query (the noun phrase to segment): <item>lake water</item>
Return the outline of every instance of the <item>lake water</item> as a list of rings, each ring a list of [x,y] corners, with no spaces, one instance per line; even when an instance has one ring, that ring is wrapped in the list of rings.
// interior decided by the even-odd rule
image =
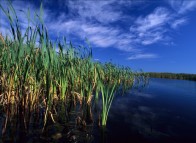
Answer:
[[[104,130],[97,126],[97,121],[95,118],[94,127],[92,124],[87,126],[87,130],[79,131],[77,126],[75,124],[75,114],[73,114],[73,121],[66,124],[64,122],[54,123],[49,122],[44,132],[42,133],[43,122],[42,119],[35,122],[34,121],[30,122],[29,129],[28,131],[25,130],[23,124],[23,120],[15,120],[11,119],[10,123],[13,123],[7,127],[6,134],[2,137],[0,133],[0,143],[3,142],[5,143],[10,142],[16,143],[21,142],[33,143],[32,142],[46,143],[46,142],[50,143],[57,142],[55,143],[68,142],[73,143],[77,142],[84,143],[82,142],[105,143],[180,143],[196,143],[196,82],[192,81],[178,80],[165,79],[151,78],[148,85],[141,89],[136,88],[129,91],[123,95],[116,95],[115,97],[108,117],[107,126]],[[2,128],[5,122],[6,115],[0,112],[0,130],[2,133]],[[78,138],[75,141],[74,138]]]
[[[149,85],[140,90],[136,89],[129,92],[123,96],[118,96],[114,99],[109,115],[107,124],[107,128],[103,131],[95,130],[94,135],[94,143],[106,142],[111,143],[117,142],[142,143],[196,143],[196,82],[192,81],[178,80],[165,79],[151,78],[149,81]]]

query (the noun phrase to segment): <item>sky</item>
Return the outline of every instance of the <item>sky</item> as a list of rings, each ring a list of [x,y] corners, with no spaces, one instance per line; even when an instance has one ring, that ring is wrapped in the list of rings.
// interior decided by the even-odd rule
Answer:
[[[12,0],[12,3],[18,15],[22,29],[27,25],[27,19],[25,13],[20,10],[27,11],[29,7],[31,13],[39,10],[40,4],[42,1],[44,12],[44,21],[49,33],[51,39],[53,40],[64,37],[69,41],[76,45],[86,45],[86,38],[93,49],[93,58],[95,61],[106,62],[112,62],[118,65],[130,66],[134,70],[139,70],[141,69],[146,72],[163,72],[186,73],[196,73],[196,0],[49,0],[36,1],[30,0]],[[10,30],[5,16],[1,10],[0,13],[0,32],[4,35],[9,34]],[[4,0],[0,0],[1,3],[4,7],[6,2]]]

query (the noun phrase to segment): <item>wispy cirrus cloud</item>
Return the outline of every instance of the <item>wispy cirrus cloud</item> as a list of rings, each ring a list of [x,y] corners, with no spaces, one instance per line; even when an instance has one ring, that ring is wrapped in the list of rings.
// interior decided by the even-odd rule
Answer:
[[[88,0],[78,0],[76,1],[70,1],[60,2],[61,4],[57,5],[62,7],[55,12],[56,8],[52,9],[48,4],[53,5],[49,2],[43,4],[44,8],[44,19],[49,32],[54,38],[54,35],[65,36],[70,40],[77,40],[83,41],[86,37],[93,47],[102,48],[116,48],[122,51],[126,51],[132,55],[127,59],[131,60],[133,59],[154,58],[158,58],[159,56],[153,53],[150,54],[145,52],[141,47],[158,43],[166,43],[170,39],[169,34],[172,30],[177,30],[179,27],[188,23],[188,18],[184,15],[189,11],[194,9],[196,5],[196,1],[166,1],[171,6],[170,8],[165,6],[159,5],[155,8],[148,11],[144,13],[139,13],[135,14],[128,11],[138,5],[144,4],[146,3],[131,1],[119,1],[115,0],[99,1],[96,2]],[[13,1],[14,7],[18,10],[23,9],[21,10],[27,11],[28,6],[32,11],[38,11],[39,8],[29,2],[19,1]],[[22,27],[27,26],[27,22],[25,22],[26,17],[20,12],[19,17],[22,22]],[[3,17],[0,21],[1,25],[1,31],[6,31],[6,25]],[[173,12],[174,9],[177,12]],[[127,23],[123,25],[122,23]]]
[[[69,1],[69,6],[70,10],[76,12],[81,19],[88,21],[88,20],[106,24],[117,21],[118,20],[122,18],[123,16],[121,12],[116,10],[112,7],[116,2],[115,0],[99,1],[94,2],[90,1],[84,1],[81,0],[77,1]]]
[[[127,60],[134,60],[143,59],[147,59],[158,58],[158,55],[150,53],[138,53],[140,54],[135,54],[127,58]]]
[[[37,18],[36,13],[38,14],[39,8],[36,8],[34,5],[27,1],[25,3],[21,0],[21,1],[14,0],[13,2],[12,0],[12,5],[17,15],[17,18],[19,22],[19,27],[21,30],[22,34],[24,34],[26,29],[28,26],[28,25],[33,27],[33,23],[28,21],[34,21],[32,20]],[[1,16],[0,23],[0,33],[1,31],[3,35],[9,35],[11,38],[11,31],[10,24],[8,18],[2,9],[0,9],[0,18]],[[8,1],[0,1],[0,3],[6,12],[8,10],[10,6]],[[10,15],[12,16],[12,20],[16,22],[16,16],[13,11],[9,11]],[[30,12],[28,15],[28,11]]]
[[[167,9],[162,7],[157,7],[159,8],[156,8],[153,12],[148,15],[144,17],[141,16],[137,18],[136,22],[134,23],[138,26],[136,26],[136,30],[139,32],[145,32],[152,29],[162,26],[170,19],[168,10]]]
[[[168,21],[172,19],[169,12],[166,8],[160,7],[158,7],[151,13],[145,16],[141,16],[137,18],[135,23],[130,27],[130,32],[138,36],[136,37],[139,39],[137,43],[139,44],[146,45],[152,44],[158,42],[162,40],[165,40],[165,33],[167,32],[167,28],[166,30],[165,27],[168,23]]]
[[[107,26],[100,25],[92,23],[84,23],[78,20],[72,20],[68,21],[60,22],[57,24],[56,22],[48,24],[49,29],[60,34],[65,34],[71,37],[70,33],[77,37],[81,39],[83,39],[87,38],[90,43],[94,46],[96,47],[103,48],[113,47],[118,48],[122,50],[130,51],[132,49],[131,44],[131,42],[128,35],[123,33],[123,35],[120,30],[120,29]]]
[[[168,0],[169,3],[174,10],[179,14],[184,14],[189,11],[196,9],[196,1],[194,0]]]
[[[172,23],[171,22],[171,26],[173,29],[177,29],[178,27],[183,25],[187,23],[189,21],[185,18],[181,18],[176,20]]]
[[[94,59],[96,61],[100,61],[100,59],[96,59],[98,58]]]
[[[54,21],[50,21],[49,25],[49,29],[50,29],[59,33],[60,34],[73,35],[81,39],[83,39],[87,38],[88,40],[94,47],[105,48],[111,47],[119,49],[125,51],[131,51],[133,48],[132,40],[130,39],[131,35],[127,32],[122,32],[122,30],[120,26],[119,25],[111,26],[111,24],[116,23],[114,22],[119,21],[125,17],[122,13],[122,12],[115,9],[115,5],[114,4],[118,3],[118,1],[114,0],[110,0],[106,1],[99,1],[95,3],[91,1],[69,1],[68,5],[69,9],[69,11],[68,15],[63,14],[59,16],[61,18]],[[67,19],[67,17],[72,17],[73,13],[75,13],[74,17],[72,18]],[[121,6],[124,2],[119,2]]]
[[[169,14],[165,8],[160,7],[154,10],[155,11],[146,16],[140,16],[136,19],[134,24],[130,26],[130,31],[123,31],[119,25],[113,26],[109,24],[115,21],[109,18],[112,14],[115,20],[120,20],[122,13],[120,12],[116,12],[109,4],[114,4],[115,0],[109,1],[102,3],[98,3],[96,13],[94,8],[95,4],[90,1],[85,1],[85,3],[88,7],[82,5],[81,3],[74,5],[72,1],[70,6],[72,10],[77,11],[78,9],[79,16],[74,18],[75,19],[67,20],[63,21],[62,19],[66,19],[66,17],[62,18],[58,21],[54,21],[53,23],[50,23],[50,27],[55,31],[68,34],[72,32],[77,36],[81,38],[87,37],[90,42],[95,46],[101,48],[113,47],[125,51],[131,51],[138,47],[136,45],[149,45],[155,43],[164,39],[164,33],[167,31],[163,27],[169,19]],[[110,7],[99,16],[100,11],[104,9],[105,6]],[[108,19],[104,20],[105,17],[108,17]],[[90,15],[87,15],[87,10]]]

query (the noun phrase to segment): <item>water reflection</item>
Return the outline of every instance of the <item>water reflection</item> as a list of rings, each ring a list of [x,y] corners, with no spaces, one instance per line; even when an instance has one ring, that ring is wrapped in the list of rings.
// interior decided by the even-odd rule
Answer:
[[[154,79],[150,79],[149,86],[145,88],[140,91],[134,90],[122,97],[117,97],[114,102],[112,106],[108,121],[108,138],[107,142],[117,142],[121,141],[128,142],[144,142],[142,143],[151,142],[149,143],[158,142],[174,142],[183,143],[187,142],[192,143],[196,142],[196,122],[195,124],[196,116],[196,90],[195,88],[196,82],[179,80]]]
[[[92,124],[84,124],[81,118],[82,113],[69,111],[70,118],[58,119],[54,124],[52,120],[47,122],[44,132],[42,132],[43,120],[35,117],[38,115],[32,113],[31,118],[25,118],[20,115],[21,119],[17,120],[12,117],[7,120],[10,113],[0,106],[0,129],[3,133],[7,121],[7,129],[3,137],[1,133],[0,136],[1,142],[26,142],[30,143],[35,142],[58,142],[66,142],[70,143],[75,142],[111,143],[120,142],[147,143],[195,143],[196,141],[196,92],[196,82],[176,80],[154,79],[150,79],[149,85],[141,90],[134,89],[128,92],[123,96],[119,95],[116,96],[112,104],[108,119],[108,123],[106,128],[102,128],[98,126],[98,112],[93,110],[95,119]],[[70,120],[69,124],[64,120]]]
[[[0,139],[0,142],[8,143],[24,143],[22,142],[29,143],[37,142],[40,143],[58,143],[65,142],[69,143],[81,141],[79,142],[92,142],[93,140],[92,132],[93,128],[93,124],[83,124],[83,120],[80,117],[81,113],[79,112],[75,112],[75,110],[71,110],[69,118],[69,122],[59,120],[55,115],[54,117],[56,122],[55,123],[50,119],[49,118],[43,131],[43,126],[44,122],[42,117],[37,118],[37,114],[33,113],[29,117],[29,118],[24,117],[23,114],[17,115],[11,114],[11,110],[7,110],[7,109],[11,109],[9,108],[5,108],[6,110],[1,112],[0,113],[1,114],[0,119],[0,129],[2,132]],[[77,119],[80,118],[82,122],[78,122],[74,119]]]

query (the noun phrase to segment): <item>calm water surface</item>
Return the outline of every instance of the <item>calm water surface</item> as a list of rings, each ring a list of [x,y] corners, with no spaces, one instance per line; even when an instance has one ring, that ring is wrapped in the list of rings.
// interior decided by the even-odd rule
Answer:
[[[102,132],[95,130],[95,135],[94,141],[95,143],[102,142],[112,142],[110,143],[118,142],[141,143],[196,143],[196,82],[192,81],[178,80],[152,78],[149,81],[149,85],[144,88],[140,90],[136,89],[129,92],[123,96],[117,96],[114,100],[109,114],[107,128]]]
[[[13,120],[9,121],[14,125],[7,126],[6,134],[2,137],[0,133],[0,142],[11,143],[25,142],[30,143],[36,142],[43,143],[54,143],[52,142],[60,143],[64,142],[75,143],[91,142],[96,143],[164,143],[196,143],[196,82],[191,81],[179,80],[159,79],[151,78],[147,86],[141,89],[133,89],[129,91],[124,95],[116,95],[112,104],[108,119],[107,126],[103,131],[97,125],[97,121],[94,122],[94,126],[88,125],[86,131],[79,131],[75,125],[75,119],[70,123],[66,124],[63,122],[52,124],[50,122],[42,134],[42,129],[43,125],[42,122],[34,122],[30,123],[29,132],[26,131],[23,126],[18,126],[24,124],[22,120],[18,120],[19,122]],[[4,118],[7,117],[3,114],[0,114],[0,132],[5,122]],[[16,122],[16,125],[13,123]]]

